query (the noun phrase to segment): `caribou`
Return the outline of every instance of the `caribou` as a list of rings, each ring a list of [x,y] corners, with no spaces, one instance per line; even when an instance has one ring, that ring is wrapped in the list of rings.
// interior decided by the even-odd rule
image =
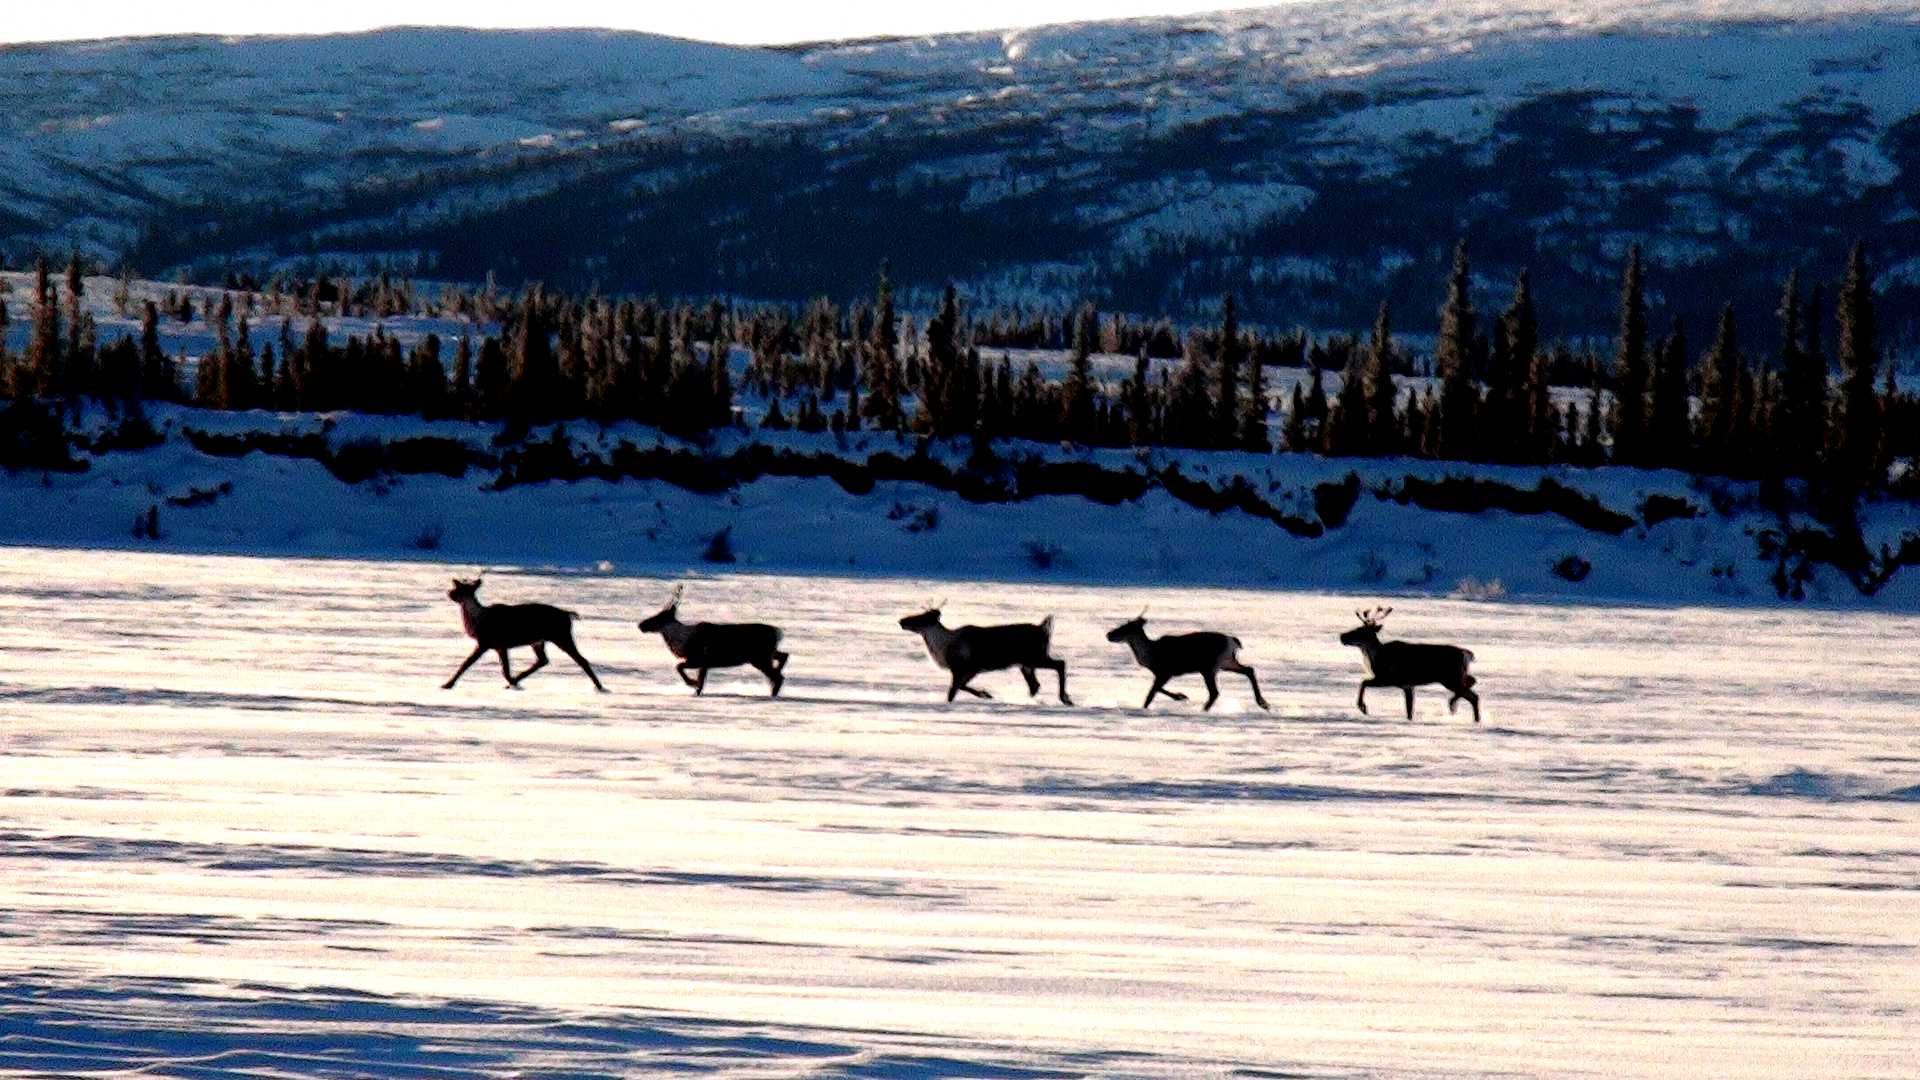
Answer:
[[[1218,632],[1198,632],[1150,638],[1145,631],[1146,613],[1144,609],[1139,615],[1108,632],[1107,641],[1128,645],[1138,663],[1152,673],[1153,681],[1141,708],[1150,707],[1156,695],[1162,694],[1178,701],[1188,700],[1186,694],[1165,688],[1168,681],[1181,675],[1200,674],[1209,693],[1203,710],[1210,710],[1219,698],[1217,675],[1222,670],[1246,675],[1256,703],[1263,710],[1271,709],[1260,690],[1255,670],[1240,661],[1236,653],[1243,646],[1238,638]]]
[[[782,635],[780,628],[765,624],[684,623],[678,618],[677,606],[683,595],[683,587],[676,585],[665,608],[637,624],[642,633],[659,633],[673,654],[682,661],[675,667],[678,674],[699,695],[703,693],[709,669],[749,665],[761,672],[771,684],[771,696],[778,696],[784,683],[784,670],[789,654],[778,648]]]
[[[1340,635],[1340,643],[1361,650],[1366,676],[1360,684],[1357,705],[1362,714],[1368,713],[1364,695],[1369,687],[1400,688],[1404,692],[1407,718],[1412,720],[1415,686],[1438,684],[1450,691],[1449,711],[1454,712],[1463,697],[1472,705],[1475,724],[1481,721],[1479,697],[1472,688],[1478,680],[1467,671],[1474,658],[1472,651],[1449,645],[1424,644],[1395,641],[1381,642],[1380,630],[1392,607],[1378,607],[1372,613],[1356,612],[1362,625]]]
[[[1053,620],[1051,614],[1038,624],[1013,624],[982,627],[964,626],[951,630],[942,624],[939,604],[900,620],[898,625],[921,636],[933,661],[952,675],[947,700],[952,702],[960,690],[982,699],[991,699],[991,693],[968,684],[982,672],[1018,667],[1033,697],[1041,691],[1036,669],[1049,669],[1057,674],[1059,701],[1070,706],[1065,662],[1049,655]]]
[[[459,605],[465,632],[477,642],[475,649],[442,688],[451,690],[463,674],[487,651],[497,652],[508,687],[516,690],[527,677],[548,664],[546,644],[553,644],[576,662],[601,693],[606,691],[588,661],[579,652],[572,639],[572,622],[579,618],[575,612],[544,604],[484,605],[477,597],[485,572],[468,582],[455,578],[447,597]],[[510,668],[508,653],[511,648],[532,647],[536,660],[516,676]]]

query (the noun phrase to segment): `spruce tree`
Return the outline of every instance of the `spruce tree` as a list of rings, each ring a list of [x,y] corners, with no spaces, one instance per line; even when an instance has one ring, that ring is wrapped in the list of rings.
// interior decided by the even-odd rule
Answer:
[[[449,390],[449,411],[452,416],[463,419],[471,418],[473,393],[473,357],[470,339],[464,331],[458,340],[453,374]]]
[[[879,271],[874,317],[867,353],[866,375],[867,395],[862,411],[881,430],[899,431],[903,424],[896,318],[888,265],[884,260]]]
[[[1826,383],[1824,371],[1815,371],[1805,348],[1804,308],[1799,295],[1797,268],[1786,279],[1780,304],[1776,312],[1781,334],[1778,365],[1781,381],[1773,424],[1775,448],[1787,473],[1804,476],[1812,475],[1823,433],[1826,404]]]
[[[43,255],[36,260],[31,329],[24,361],[27,376],[23,381],[29,389],[25,396],[42,396],[57,393],[63,383],[60,319],[48,264]]]
[[[1127,386],[1126,400],[1129,442],[1136,447],[1150,445],[1159,441],[1153,420],[1151,376],[1151,363],[1147,347],[1143,342],[1137,355],[1133,375]]]
[[[1314,449],[1313,441],[1307,426],[1305,401],[1300,384],[1296,382],[1292,388],[1286,422],[1283,429],[1283,445],[1288,451],[1298,453]]]
[[[1612,414],[1613,460],[1619,464],[1642,465],[1646,463],[1647,398],[1650,379],[1646,338],[1647,331],[1642,261],[1638,244],[1630,248],[1622,282],[1618,349],[1615,362],[1616,382]]]
[[[1342,382],[1323,428],[1323,451],[1330,456],[1355,456],[1371,453],[1370,437],[1369,398],[1364,357],[1359,353],[1350,354],[1348,365],[1342,373]]]
[[[1079,443],[1088,444],[1093,443],[1094,382],[1090,365],[1090,357],[1097,335],[1097,316],[1092,305],[1088,303],[1079,307],[1074,320],[1074,336],[1069,370],[1062,386],[1062,424],[1065,437]]]
[[[502,403],[514,418],[523,422],[543,422],[560,418],[560,374],[552,346],[551,331],[545,316],[545,299],[541,286],[535,285],[528,292],[519,308],[513,332],[514,337],[507,400]]]
[[[1366,356],[1365,387],[1368,432],[1365,439],[1368,454],[1388,455],[1401,451],[1400,422],[1396,414],[1397,388],[1392,375],[1396,364],[1396,348],[1392,339],[1389,302],[1383,301],[1380,306],[1370,339]]]
[[[510,365],[499,339],[493,336],[483,338],[475,366],[473,395],[475,416],[482,419],[498,419],[506,414],[511,384]]]
[[[428,419],[455,414],[449,406],[449,391],[445,368],[441,358],[441,342],[437,334],[430,333],[412,350],[407,367],[408,411],[415,412]]]
[[[1462,239],[1455,250],[1446,300],[1441,310],[1441,321],[1435,357],[1435,369],[1441,380],[1438,451],[1441,458],[1464,460],[1477,456],[1477,416],[1480,400],[1472,366],[1476,345],[1475,316],[1470,294],[1470,271],[1466,243]]]
[[[83,268],[79,254],[75,252],[70,255],[65,274],[68,297],[68,314],[67,323],[70,330],[61,381],[55,392],[70,395],[78,395],[87,391],[86,374],[91,362],[84,349],[85,333],[83,328],[85,317],[82,311],[82,297],[84,293]]]
[[[1671,333],[1659,344],[1650,398],[1646,464],[1657,467],[1685,467],[1689,462],[1689,445],[1691,441],[1691,405],[1688,382],[1689,357],[1684,328],[1676,316]]]
[[[1187,448],[1211,448],[1216,433],[1214,405],[1214,379],[1203,358],[1203,348],[1195,339],[1189,339],[1186,356],[1175,379],[1167,409],[1166,438],[1170,445]]]
[[[1488,364],[1488,387],[1482,440],[1491,459],[1513,462],[1538,459],[1532,448],[1533,416],[1529,385],[1534,357],[1539,348],[1537,320],[1528,271],[1523,270],[1516,275],[1513,299],[1496,324],[1495,345]]]
[[[1241,408],[1239,403],[1240,381],[1239,371],[1244,349],[1238,325],[1235,296],[1230,292],[1225,295],[1216,357],[1215,402],[1213,430],[1210,441],[1213,446],[1230,447],[1238,444],[1241,419]]]
[[[1702,384],[1699,429],[1699,440],[1708,470],[1724,473],[1731,463],[1733,444],[1739,425],[1740,399],[1740,378],[1745,365],[1739,349],[1733,306],[1729,303],[1724,306],[1719,320],[1715,339],[1701,365]]]
[[[1847,270],[1835,307],[1838,327],[1837,356],[1842,374],[1839,408],[1831,441],[1835,447],[1834,463],[1847,490],[1857,492],[1874,489],[1882,478],[1872,475],[1881,442],[1881,414],[1876,390],[1880,360],[1872,295],[1873,281],[1862,244],[1856,244],[1850,252]]]
[[[1239,433],[1239,444],[1245,450],[1258,453],[1271,453],[1272,447],[1267,418],[1269,410],[1268,393],[1264,377],[1264,358],[1256,353],[1248,356],[1247,392],[1242,410],[1242,416]]]
[[[221,407],[236,410],[253,408],[257,405],[255,357],[250,337],[249,321],[242,317],[238,323],[237,336],[231,349],[224,354],[220,382]]]

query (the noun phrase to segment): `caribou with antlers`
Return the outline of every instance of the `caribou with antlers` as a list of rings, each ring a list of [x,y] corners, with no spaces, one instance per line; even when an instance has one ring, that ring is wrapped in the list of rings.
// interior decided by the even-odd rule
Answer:
[[[1187,700],[1186,694],[1166,689],[1165,684],[1173,678],[1189,674],[1200,674],[1209,693],[1203,709],[1210,710],[1219,698],[1217,675],[1222,670],[1246,675],[1256,703],[1263,710],[1271,709],[1261,693],[1255,670],[1239,661],[1237,653],[1242,644],[1237,637],[1218,632],[1198,632],[1151,638],[1145,632],[1146,612],[1144,608],[1140,615],[1109,631],[1107,641],[1128,644],[1137,662],[1153,674],[1154,680],[1141,708],[1150,706],[1155,696],[1162,694],[1179,701]]]
[[[1057,674],[1059,701],[1066,705],[1073,705],[1067,691],[1067,676],[1064,662],[1049,655],[1053,620],[1051,614],[1038,624],[1013,624],[982,627],[964,626],[951,630],[942,624],[940,605],[935,604],[920,613],[900,619],[900,627],[921,635],[933,660],[952,675],[947,699],[950,703],[963,690],[979,698],[990,699],[992,694],[968,684],[980,673],[1018,667],[1033,697],[1041,691],[1036,669],[1052,670]]]
[[[1364,696],[1368,687],[1397,687],[1404,691],[1407,719],[1413,717],[1414,687],[1437,683],[1452,692],[1448,710],[1453,713],[1462,697],[1472,704],[1475,724],[1481,720],[1479,698],[1472,688],[1478,680],[1467,671],[1475,656],[1472,652],[1455,646],[1381,641],[1380,630],[1392,607],[1377,607],[1373,613],[1357,612],[1361,625],[1339,636],[1342,644],[1360,649],[1367,676],[1360,684],[1357,705],[1363,714],[1368,712]]]
[[[683,681],[693,688],[697,696],[703,693],[709,669],[747,665],[759,670],[770,682],[772,696],[778,696],[784,682],[783,670],[790,655],[778,648],[782,635],[780,628],[765,624],[683,623],[678,617],[677,606],[683,594],[683,586],[676,585],[665,608],[637,624],[640,631],[660,634],[674,655],[682,661],[675,667]]]
[[[572,639],[572,622],[579,618],[575,612],[544,604],[486,605],[476,597],[484,576],[484,571],[470,582],[454,578],[448,597],[459,605],[464,629],[477,643],[474,650],[442,688],[451,690],[460,677],[487,651],[496,651],[509,688],[519,689],[521,681],[549,663],[545,647],[550,642],[574,660],[600,692],[606,692],[588,661],[580,654]],[[516,676],[510,669],[508,650],[519,647],[532,647],[536,661]]]

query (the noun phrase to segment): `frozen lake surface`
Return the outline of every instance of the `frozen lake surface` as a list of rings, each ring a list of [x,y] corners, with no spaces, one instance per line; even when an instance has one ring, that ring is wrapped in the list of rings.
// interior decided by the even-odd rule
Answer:
[[[1410,724],[1390,691],[1353,710],[1358,655],[1336,643],[1360,597],[1200,589],[1072,588],[741,575],[690,581],[684,616],[781,622],[792,657],[785,696],[771,702],[753,673],[717,672],[700,700],[676,680],[663,644],[632,625],[658,606],[668,582],[610,573],[497,573],[483,598],[554,601],[582,612],[577,638],[613,693],[600,695],[563,659],[511,693],[486,661],[449,693],[437,688],[467,652],[441,565],[0,549],[0,1074],[173,1076],[604,1077],[672,1070],[748,1076],[910,1077],[1100,1075],[1910,1076],[1920,1052],[1920,679],[1911,662],[1920,619],[1859,612],[1631,609],[1403,601],[1388,634],[1474,648],[1487,721],[1477,728],[1428,691]],[[1078,708],[1027,698],[1016,673],[981,678],[1001,700],[944,704],[944,678],[895,619],[944,594],[951,624],[1054,615]],[[1215,626],[1239,635],[1275,709],[1261,714],[1232,677],[1214,714],[1168,702],[1140,712],[1148,677],[1102,633],[1146,604],[1156,633]]]

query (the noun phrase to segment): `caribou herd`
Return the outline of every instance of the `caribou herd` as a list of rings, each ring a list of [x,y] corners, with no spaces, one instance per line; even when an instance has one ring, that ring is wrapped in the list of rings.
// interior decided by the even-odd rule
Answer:
[[[962,692],[985,699],[993,695],[970,684],[982,673],[1018,668],[1032,697],[1041,693],[1040,669],[1055,673],[1060,703],[1071,706],[1065,662],[1052,654],[1053,616],[1034,624],[947,627],[939,603],[899,620],[900,627],[921,636],[934,663],[949,673],[948,702]],[[476,647],[442,688],[449,689],[487,652],[496,652],[508,687],[516,690],[527,677],[548,664],[546,646],[551,644],[571,658],[602,693],[607,691],[571,637],[575,612],[544,604],[485,605],[478,597],[484,573],[470,581],[455,579],[447,596],[459,606],[464,628]],[[678,662],[674,669],[696,695],[702,694],[710,669],[750,666],[767,678],[772,696],[780,695],[788,654],[780,649],[782,630],[766,623],[684,623],[677,612],[684,588],[676,585],[664,609],[636,624],[641,632],[659,634]],[[1465,699],[1480,723],[1480,704],[1469,669],[1475,654],[1457,646],[1381,640],[1381,629],[1391,607],[1356,613],[1361,625],[1338,636],[1341,643],[1359,649],[1365,674],[1359,685],[1358,709],[1365,714],[1367,688],[1402,689],[1408,719],[1412,719],[1415,687],[1436,684],[1450,691],[1449,712]],[[1241,640],[1223,632],[1197,632],[1149,637],[1145,611],[1107,632],[1107,641],[1125,645],[1153,678],[1141,708],[1149,708],[1157,695],[1184,702],[1188,696],[1165,686],[1172,678],[1199,674],[1208,692],[1202,710],[1210,710],[1219,699],[1218,675],[1223,671],[1246,676],[1256,706],[1269,710],[1254,669],[1240,661]],[[516,674],[509,663],[510,649],[531,647],[536,660]]]

